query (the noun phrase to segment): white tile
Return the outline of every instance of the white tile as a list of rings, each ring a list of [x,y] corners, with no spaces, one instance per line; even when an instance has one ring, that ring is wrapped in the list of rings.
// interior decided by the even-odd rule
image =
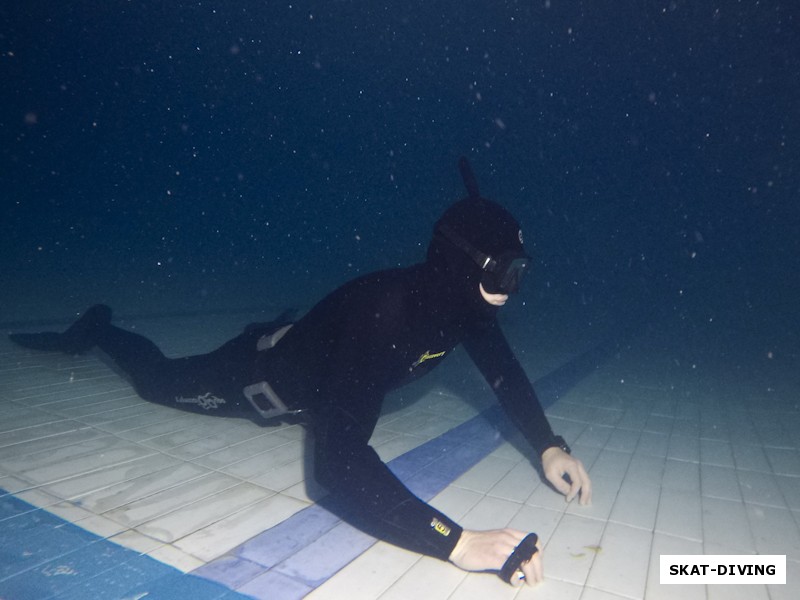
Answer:
[[[165,544],[161,541],[145,536],[134,530],[127,529],[122,532],[109,538],[109,540],[124,547],[138,552],[144,554],[151,552]]]
[[[521,531],[536,533],[539,537],[543,546],[546,546],[549,540],[563,517],[563,513],[549,510],[543,508],[527,505],[522,507],[510,521],[507,527]]]
[[[58,418],[46,414],[36,409],[35,414],[39,416],[43,424],[33,425],[25,425],[17,429],[4,418],[4,422],[1,427],[4,431],[0,435],[0,449],[23,443],[31,444],[37,440],[43,440],[81,429],[86,428],[84,424],[71,420],[55,420]]]
[[[610,450],[632,454],[637,446],[642,432],[625,429],[615,428],[604,447]]]
[[[645,431],[665,434],[669,435],[673,431],[674,419],[670,417],[656,414],[650,414],[645,424],[644,429]]]
[[[481,500],[485,497],[482,494],[461,488],[457,488],[453,486],[449,486],[430,501],[430,504],[454,520],[459,521]]]
[[[168,488],[159,487],[160,491],[139,498],[131,502],[112,509],[104,513],[108,517],[126,526],[133,527],[145,522],[155,519],[160,516],[185,507],[195,502],[236,486],[241,482],[237,479],[217,473],[211,473]],[[94,511],[103,505],[95,505]],[[159,486],[159,482],[154,482],[153,486]]]
[[[567,505],[566,513],[576,516],[606,521],[611,513],[613,506],[616,501],[621,485],[618,480],[600,476],[592,476],[592,500],[589,506],[581,505],[576,499]]]
[[[301,482],[280,491],[284,495],[298,499],[304,502],[314,503],[319,501],[328,495],[327,489],[322,486],[312,478],[306,478]]]
[[[800,530],[797,522],[789,510],[765,506],[747,505],[747,515],[755,542],[755,548],[758,554],[779,554],[786,555],[788,560],[800,561]]]
[[[384,429],[399,433],[411,434],[422,437],[426,439],[432,439],[439,436],[457,425],[461,424],[461,420],[451,418],[438,415],[429,411],[415,410],[413,413],[402,419],[397,419],[387,424],[383,425]]]
[[[17,477],[11,476],[4,476],[0,481],[0,489],[4,490],[9,493],[17,495],[22,492],[30,489],[34,486],[31,483]]]
[[[794,510],[800,510],[800,478],[796,477],[783,476],[777,475],[775,478],[784,498],[787,502],[790,508]]]
[[[764,505],[781,508],[788,508],[784,499],[783,494],[777,484],[776,477],[771,473],[752,471],[737,471],[742,497],[746,503]]]
[[[787,560],[786,569],[787,567],[786,584],[782,585],[771,585],[767,586],[770,600],[796,600],[797,594],[797,590],[800,589],[800,562],[791,560]]]
[[[518,589],[502,581],[498,576],[493,573],[469,573],[448,599],[449,600],[485,600],[489,598],[501,600],[511,600],[516,597]]]
[[[649,413],[646,407],[641,408],[635,407],[625,411],[621,419],[616,423],[616,427],[636,431],[641,431],[643,430],[649,416]]]
[[[664,474],[662,478],[662,486],[666,489],[688,493],[700,493],[700,466],[696,463],[673,460],[667,460],[665,465]]]
[[[773,472],[777,474],[783,475],[800,476],[800,454],[797,450],[791,449],[771,448],[767,447],[765,451],[772,467]]]
[[[489,456],[510,460],[516,463],[524,461],[530,461],[531,451],[521,452],[519,448],[520,444],[516,442],[521,442],[522,446],[527,446],[522,435],[514,435],[512,439],[514,439],[514,443],[504,442],[489,454]]]
[[[486,493],[491,489],[515,466],[514,462],[504,459],[488,456],[454,481],[452,485],[482,493]]]
[[[652,531],[655,523],[660,495],[660,487],[626,480],[619,492],[610,517],[610,521]]]
[[[182,458],[188,459],[226,447],[234,440],[238,439],[242,432],[250,429],[250,424],[235,420],[209,418],[203,415],[186,414],[182,418],[188,426],[167,433],[143,440],[142,444],[160,451],[168,451]],[[195,445],[200,445],[199,451]]]
[[[462,527],[470,529],[477,529],[481,530],[505,528],[511,520],[519,511],[522,505],[521,504],[493,497],[485,496],[463,517],[460,523]]]
[[[112,510],[166,490],[166,495],[178,495],[181,489],[177,487],[186,484],[193,486],[191,482],[210,475],[208,470],[189,463],[177,463],[168,468],[142,474],[139,465],[132,466],[130,471],[120,468],[90,474],[48,487],[53,489],[54,493],[64,494],[76,498],[75,502],[84,508],[99,514]],[[157,464],[162,460],[169,462],[170,458],[158,455],[153,462]],[[229,479],[230,486],[234,484],[234,480]]]
[[[269,451],[247,457],[243,460],[230,464],[219,469],[224,473],[246,479],[250,479],[258,475],[263,474],[271,470],[302,459],[305,451],[305,443],[301,441],[289,441],[282,444],[272,448]],[[198,463],[203,464],[205,460],[211,458],[211,455],[198,459]]]
[[[759,445],[736,443],[732,445],[736,468],[742,470],[751,470],[765,472],[771,472],[771,467],[761,446]]]
[[[544,574],[545,578],[543,582],[535,586],[523,586],[519,590],[515,600],[579,600],[584,588],[583,586],[555,579],[550,577],[546,566],[545,565]]]
[[[249,459],[257,455],[261,455],[265,461],[269,460],[271,450],[289,443],[284,437],[268,433],[255,435],[253,430],[246,432],[242,430],[237,434],[249,436],[244,441],[228,434],[222,434],[218,436],[210,436],[202,440],[176,448],[169,453],[174,456],[195,462],[200,465],[213,469],[220,469],[237,462]]]
[[[525,502],[539,485],[543,485],[537,471],[529,461],[525,460],[519,462],[492,487],[489,491],[489,495],[520,503]]]
[[[526,501],[526,504],[532,505],[557,511],[563,511],[567,509],[568,505],[566,501],[566,497],[546,483],[543,483],[536,487],[533,492]]]
[[[247,478],[251,482],[266,488],[277,491],[283,491],[305,481],[306,469],[305,459],[299,459],[276,468],[255,477]]]
[[[586,582],[588,586],[630,598],[642,598],[645,590],[652,538],[651,532],[614,523],[609,523],[602,537],[601,548],[596,557]]]
[[[589,473],[592,477],[597,476],[601,476],[615,479],[621,482],[628,468],[632,455],[630,454],[604,449],[592,465]]]
[[[83,428],[77,429],[73,428],[63,433],[41,437],[37,436],[26,440],[21,439],[12,444],[0,447],[0,468],[6,469],[16,472],[37,466],[41,460],[47,460],[54,451],[103,438],[111,438],[106,434],[91,428]]]
[[[68,519],[77,526],[90,532],[102,538],[109,538],[119,534],[127,530],[127,528],[101,515],[91,514],[82,519]]]
[[[679,491],[667,489],[662,489],[657,514],[655,530],[661,533],[699,542],[703,540],[702,513],[702,507],[700,498],[696,493]]]
[[[706,585],[661,585],[660,580],[660,555],[699,555],[704,553],[702,543],[656,533],[652,543],[646,588],[644,597],[648,600],[706,600]]]
[[[218,557],[262,532],[267,530],[283,521],[309,505],[296,499],[280,495],[275,495],[259,501],[236,512],[231,511],[223,518],[173,543],[175,547],[204,561],[208,562]]]
[[[190,572],[204,565],[204,562],[192,556],[187,554],[168,544],[164,544],[148,553],[149,556],[161,562],[169,565],[185,573]]]
[[[382,461],[387,462],[425,443],[426,438],[409,434],[402,434],[393,432],[382,437],[387,438],[382,443],[380,440],[376,441],[374,447]]]
[[[66,499],[76,498],[93,493],[103,493],[99,491],[142,477],[151,476],[158,478],[164,478],[172,474],[174,469],[180,469],[183,463],[171,457],[159,454],[155,454],[144,458],[128,462],[122,465],[115,465],[86,473],[82,473],[74,477],[43,486],[49,492]]]
[[[730,439],[727,423],[727,417],[723,414],[714,414],[713,416],[705,415],[700,424],[700,434],[701,438],[728,442]]]
[[[680,400],[677,405],[675,416],[679,419],[685,419],[691,421],[698,421],[700,417],[700,406],[695,402]]]
[[[580,600],[630,600],[630,599],[622,596],[587,586],[584,590]]]
[[[424,598],[428,600],[445,600],[452,594],[466,577],[466,573],[449,563],[428,557],[423,557],[407,571],[384,593],[380,596],[380,600],[407,600],[411,598]]]
[[[700,462],[700,441],[697,437],[679,434],[680,428],[676,426],[676,430],[670,438],[669,446],[666,458],[684,461],[696,462]]]
[[[580,585],[584,584],[597,553],[595,549],[601,546],[602,533],[605,524],[599,521],[567,514],[563,517],[556,530],[548,541],[543,557],[547,577]]]
[[[247,483],[243,483],[235,487],[227,489],[188,505],[182,506],[180,510],[158,516],[144,523],[139,524],[136,528],[140,533],[170,543],[219,521],[266,498],[271,494],[262,488]]]
[[[708,600],[769,600],[769,596],[765,585],[751,585],[738,586],[734,585],[711,585],[707,586],[707,596]]]
[[[703,534],[704,547],[707,554],[735,554],[753,552],[754,542],[748,522],[744,503],[706,497],[702,497]],[[708,547],[712,545],[721,549],[719,552],[711,552]]]
[[[116,433],[121,438],[136,442],[140,442],[186,429],[189,424],[184,419],[184,415],[179,411],[173,411],[169,413],[165,410],[158,411],[159,418],[158,422],[150,424],[146,426]]]
[[[625,481],[635,481],[639,483],[654,485],[660,485],[663,477],[663,473],[665,466],[665,459],[661,457],[644,455],[637,453],[633,455],[625,477]]]
[[[571,445],[572,449],[572,455],[581,460],[587,470],[590,471],[603,449],[595,447],[587,447],[577,444]]]
[[[691,420],[680,418],[676,418],[672,434],[679,434],[683,436],[693,438],[699,441],[700,435],[700,424],[698,420]]]
[[[580,437],[576,439],[576,443],[586,446],[592,446],[600,448],[605,447],[614,429],[613,427],[603,426],[592,424],[585,428]]]
[[[706,439],[701,439],[701,462],[706,465],[711,465],[715,466],[731,468],[735,467],[730,443],[716,440]]]
[[[714,466],[706,464],[701,464],[701,487],[703,496],[735,501],[742,501],[742,496],[739,487],[739,482],[734,469]]]
[[[643,454],[661,457],[666,457],[669,446],[669,441],[670,437],[667,433],[647,431],[643,431],[638,444],[636,452]]]
[[[92,471],[108,466],[124,463],[154,455],[153,451],[111,436],[107,436],[64,448],[56,452],[39,453],[35,457],[29,457],[31,463],[26,466],[24,462],[14,461],[15,465],[8,465],[12,472],[22,475],[27,479],[38,484],[45,484]]]
[[[373,600],[379,597],[409,570],[420,559],[419,555],[382,542],[378,542],[314,591],[306,596],[306,600],[340,600],[344,598],[351,600]]]

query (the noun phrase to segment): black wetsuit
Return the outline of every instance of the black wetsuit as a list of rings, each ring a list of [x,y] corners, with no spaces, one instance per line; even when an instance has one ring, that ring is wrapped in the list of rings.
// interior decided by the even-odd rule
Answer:
[[[557,443],[526,374],[515,358],[497,322],[496,310],[481,298],[475,282],[453,284],[435,266],[425,263],[408,268],[373,273],[345,284],[326,297],[287,331],[274,348],[258,351],[258,341],[283,323],[249,327],[244,333],[210,354],[169,360],[148,339],[109,325],[96,332],[96,342],[131,379],[138,393],[148,400],[211,414],[256,413],[242,391],[245,387],[265,380],[290,410],[306,409],[315,440],[315,477],[373,534],[414,551],[447,560],[462,531],[450,518],[416,498],[395,476],[369,445],[386,393],[432,370],[461,343],[497,395],[504,409],[538,453]]]

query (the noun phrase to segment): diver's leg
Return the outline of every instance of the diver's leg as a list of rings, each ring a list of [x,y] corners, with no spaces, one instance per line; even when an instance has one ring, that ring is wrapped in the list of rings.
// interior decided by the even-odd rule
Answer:
[[[63,352],[69,354],[82,354],[88,351],[96,344],[96,334],[111,322],[111,310],[108,306],[100,304],[91,307],[71,326],[64,333],[48,332],[25,334],[9,334],[9,338],[18,345],[35,350]]]
[[[251,329],[211,353],[175,359],[167,358],[153,342],[143,336],[111,325],[111,309],[103,305],[96,305],[87,310],[79,320],[63,333],[49,332],[30,334],[10,334],[11,340],[24,347],[39,350],[64,352],[70,354],[84,353],[96,346],[132,384],[139,395],[146,400],[187,410],[212,414],[253,416],[254,410],[242,393],[243,388],[252,383],[251,375],[257,354],[257,343],[262,328]]]
[[[241,391],[250,383],[248,376],[256,357],[255,339],[246,344],[243,335],[216,350],[206,354],[177,358],[167,358],[152,341],[138,334],[109,325],[97,337],[97,346],[125,376],[131,383],[139,396],[145,400],[186,411],[221,416],[241,416],[253,418],[256,412]]]

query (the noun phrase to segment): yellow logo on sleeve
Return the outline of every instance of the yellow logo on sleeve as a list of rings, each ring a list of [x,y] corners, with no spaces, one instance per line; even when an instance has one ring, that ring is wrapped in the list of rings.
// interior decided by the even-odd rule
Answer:
[[[437,532],[442,535],[446,537],[451,533],[451,528],[444,524],[437,518],[433,518],[431,522],[431,527]]]
[[[418,366],[424,362],[431,359],[439,358],[445,355],[445,351],[432,354],[429,350],[425,352],[413,363],[412,368],[414,368]]]

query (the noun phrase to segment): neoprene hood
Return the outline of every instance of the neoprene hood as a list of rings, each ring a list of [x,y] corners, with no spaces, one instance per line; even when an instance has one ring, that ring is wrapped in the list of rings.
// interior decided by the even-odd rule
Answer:
[[[439,263],[443,261],[450,274],[471,283],[479,281],[487,292],[492,294],[517,292],[520,279],[527,269],[530,259],[524,251],[522,232],[518,222],[509,212],[498,204],[480,195],[476,181],[467,161],[462,157],[458,163],[469,196],[458,201],[446,210],[435,226],[434,234],[428,249],[428,262]]]

